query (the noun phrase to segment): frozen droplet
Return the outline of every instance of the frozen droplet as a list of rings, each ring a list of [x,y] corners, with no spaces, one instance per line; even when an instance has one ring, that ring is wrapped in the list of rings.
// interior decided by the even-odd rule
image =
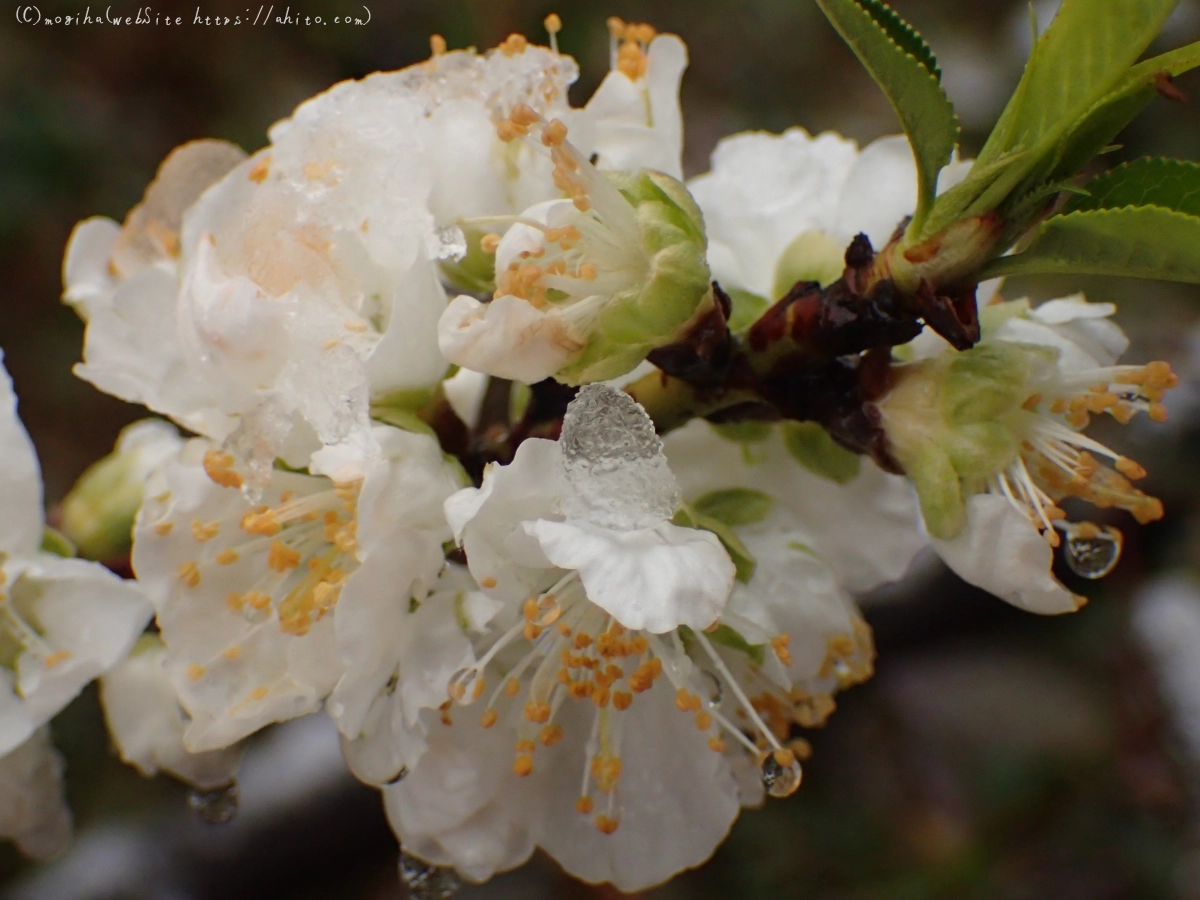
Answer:
[[[780,798],[789,796],[797,790],[802,780],[802,770],[799,762],[790,750],[777,751],[766,754],[761,764],[762,782],[769,796]]]
[[[561,444],[568,490],[561,504],[563,514],[609,528],[632,529],[652,527],[672,517],[679,507],[682,495],[678,483],[670,470],[652,421],[641,406],[625,392],[599,383],[585,385],[567,408],[561,434]]]
[[[440,261],[457,262],[461,260],[466,256],[468,248],[466,237],[462,229],[454,225],[437,228],[430,234],[427,243],[428,252],[432,258]]]
[[[407,896],[413,900],[448,900],[455,895],[463,884],[453,869],[435,866],[403,850],[400,855],[399,868],[400,877],[407,890]]]
[[[1094,533],[1095,525],[1085,530],[1077,526],[1068,532],[1064,548],[1064,557],[1069,568],[1078,575],[1087,579],[1099,579],[1109,574],[1115,567],[1120,559],[1123,543],[1121,532],[1111,526],[1098,534]]]
[[[234,781],[214,788],[205,790],[197,788],[191,791],[188,797],[188,806],[201,822],[211,825],[226,824],[234,818],[238,809],[239,799],[238,787]]]

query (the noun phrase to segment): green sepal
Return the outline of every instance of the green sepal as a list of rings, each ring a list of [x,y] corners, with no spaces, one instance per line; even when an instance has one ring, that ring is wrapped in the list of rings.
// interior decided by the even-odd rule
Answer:
[[[760,666],[764,665],[766,660],[766,644],[751,644],[737,631],[727,624],[720,623],[713,630],[705,632],[706,637],[713,643],[746,654],[755,665]]]
[[[481,240],[488,231],[477,226],[468,226],[462,228],[468,249],[465,256],[456,262],[446,260],[439,263],[439,267],[446,281],[452,286],[461,291],[479,296],[491,296],[495,289],[495,256],[484,251],[481,245]]]
[[[755,558],[728,525],[716,518],[699,512],[689,504],[684,502],[671,520],[677,526],[695,528],[711,532],[719,539],[729,555],[735,566],[737,580],[747,584],[753,576],[757,563]]]
[[[992,421],[1013,412],[1027,399],[1030,369],[1038,365],[1052,365],[1057,351],[1007,342],[997,341],[982,344],[954,356],[939,386],[939,405],[943,419],[952,426],[957,426]]]
[[[44,530],[40,548],[42,552],[65,558],[74,558],[77,553],[75,545],[64,533],[47,525]]]
[[[811,472],[839,484],[845,484],[857,477],[861,468],[861,461],[859,456],[836,443],[818,422],[784,422],[781,427],[784,446],[793,458]]]
[[[730,330],[735,333],[741,332],[758,320],[761,316],[771,305],[767,299],[757,294],[739,289],[732,289],[725,291],[731,302],[731,311],[727,324]]]
[[[912,234],[919,233],[933,203],[939,171],[949,162],[957,142],[959,128],[956,115],[940,84],[940,74],[931,51],[918,34],[887,6],[877,0],[816,0],[820,7],[884,92],[899,117],[913,150],[918,172],[918,205],[909,229]]]
[[[948,454],[936,443],[930,441],[901,457],[900,461],[916,492],[926,529],[935,538],[952,538],[961,531],[966,521],[965,508],[962,496],[960,476]]]
[[[774,278],[773,295],[776,301],[786,295],[798,281],[815,281],[826,287],[841,278],[845,269],[844,247],[824,232],[818,231],[808,231],[798,235],[784,250],[777,261]]]
[[[592,325],[586,346],[575,359],[554,375],[557,380],[573,385],[615,378],[635,368],[652,350],[680,339],[690,325],[714,304],[702,213],[682,183],[662,173],[644,169],[635,174],[604,173],[634,207],[641,243],[650,258],[647,276],[641,284],[612,296],[603,306]]]
[[[747,488],[736,487],[709,492],[696,499],[692,505],[693,509],[701,515],[716,519],[730,527],[737,527],[755,524],[764,520],[769,516],[774,503],[771,497],[759,491]]]
[[[1051,217],[1037,227],[1028,245],[1021,253],[996,259],[982,271],[980,278],[1035,274],[1083,274],[1138,277],[1200,284],[1200,217],[1157,206],[1137,206],[1114,209],[1085,210]]]
[[[519,382],[513,382],[508,396],[508,423],[515,424],[521,422],[532,399],[532,390],[529,385]]]
[[[1016,458],[1018,451],[1017,440],[1012,430],[1002,423],[982,421],[964,425],[947,430],[942,439],[941,445],[956,472],[964,479],[978,479],[978,473],[991,473],[1001,471]]]
[[[436,439],[437,435],[433,429],[419,417],[417,413],[401,407],[385,406],[378,406],[373,404],[370,413],[373,420],[410,432],[428,435]]]

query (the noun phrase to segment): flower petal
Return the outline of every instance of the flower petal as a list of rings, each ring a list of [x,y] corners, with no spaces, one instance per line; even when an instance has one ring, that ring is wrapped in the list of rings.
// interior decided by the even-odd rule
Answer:
[[[1004,497],[988,494],[976,494],[967,501],[967,525],[959,535],[950,540],[931,539],[931,544],[950,568],[965,580],[1027,611],[1043,614],[1060,614],[1077,611],[1084,601],[1065,588],[1052,574],[1053,551],[1031,522]]]
[[[664,523],[652,528],[625,531],[607,528],[582,521],[557,522],[542,520],[524,523],[525,531],[536,538],[551,563],[562,568],[578,570],[589,599],[627,628],[665,634],[683,624],[700,631],[712,623],[720,613],[734,584],[735,567],[718,539],[709,532]]]
[[[42,509],[42,479],[34,447],[17,414],[17,400],[10,377],[3,366],[3,355],[0,351],[0,497],[4,497],[4,515],[0,519],[0,553],[27,556],[37,551],[41,544],[44,524]]]

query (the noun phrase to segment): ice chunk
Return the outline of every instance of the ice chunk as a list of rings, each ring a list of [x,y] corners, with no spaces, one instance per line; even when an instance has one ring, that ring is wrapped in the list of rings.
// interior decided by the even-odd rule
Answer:
[[[681,490],[669,467],[651,419],[637,402],[623,391],[598,383],[584,386],[568,407],[563,423],[561,443],[568,490],[561,504],[563,513],[569,518],[580,518],[608,528],[629,529],[651,527],[671,517],[681,504]]]
[[[461,228],[453,225],[436,228],[432,231],[427,240],[427,251],[432,258],[441,261],[458,262],[466,256],[468,248],[466,238]]]

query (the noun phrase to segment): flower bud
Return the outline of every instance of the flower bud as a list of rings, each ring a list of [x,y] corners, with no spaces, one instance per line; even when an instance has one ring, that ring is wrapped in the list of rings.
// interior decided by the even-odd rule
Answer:
[[[147,419],[130,425],[122,430],[112,453],[95,463],[86,470],[63,501],[61,530],[76,546],[81,557],[96,560],[117,559],[130,551],[133,519],[142,503],[144,482],[155,469],[178,451],[183,442],[175,429],[161,420]]]

